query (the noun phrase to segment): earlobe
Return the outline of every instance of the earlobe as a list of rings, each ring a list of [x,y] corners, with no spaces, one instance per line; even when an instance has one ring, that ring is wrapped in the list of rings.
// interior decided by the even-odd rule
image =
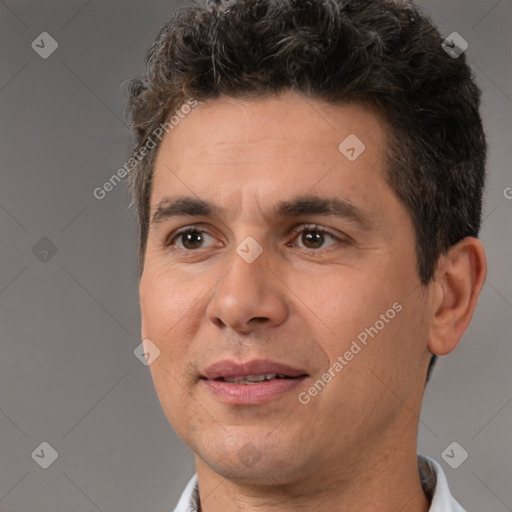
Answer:
[[[480,240],[468,236],[450,248],[447,253],[441,256],[431,287],[431,312],[428,347],[431,353],[438,355],[445,355],[455,349],[472,318],[478,298],[486,278],[487,266],[484,248]]]

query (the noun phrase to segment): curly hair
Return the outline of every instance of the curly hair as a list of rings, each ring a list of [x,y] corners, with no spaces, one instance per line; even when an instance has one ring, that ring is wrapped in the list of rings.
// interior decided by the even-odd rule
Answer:
[[[482,196],[485,179],[486,141],[479,112],[480,94],[464,54],[457,57],[448,54],[442,46],[443,38],[430,19],[414,4],[404,1],[380,0],[210,0],[175,12],[173,18],[163,26],[148,52],[145,76],[131,80],[129,87],[129,107],[133,132],[133,151],[140,151],[154,130],[165,121],[167,116],[191,98],[198,102],[222,96],[251,99],[290,90],[337,105],[354,102],[377,109],[387,127],[388,144],[384,177],[409,212],[415,229],[418,272],[422,283],[427,284],[432,278],[440,255],[463,238],[478,236],[481,220]],[[139,261],[142,270],[148,233],[151,184],[157,148],[145,155],[129,173],[129,182],[139,221]]]

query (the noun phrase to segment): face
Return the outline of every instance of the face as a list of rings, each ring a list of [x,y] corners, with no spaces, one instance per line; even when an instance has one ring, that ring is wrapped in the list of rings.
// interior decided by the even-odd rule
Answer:
[[[386,446],[408,436],[415,440],[417,419],[429,356],[427,343],[430,308],[429,289],[419,284],[412,220],[384,178],[386,128],[375,113],[359,105],[332,106],[290,93],[251,101],[219,98],[199,105],[163,139],[156,161],[151,199],[151,221],[140,291],[143,339],[150,339],[161,351],[150,367],[158,397],[171,424],[196,455],[198,461],[221,475],[245,481],[288,482],[313,475],[323,477],[334,465],[347,473]],[[271,380],[253,383],[264,374]]]

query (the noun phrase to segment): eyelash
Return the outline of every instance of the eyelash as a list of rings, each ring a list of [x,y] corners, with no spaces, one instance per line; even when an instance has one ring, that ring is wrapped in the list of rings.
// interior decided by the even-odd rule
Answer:
[[[292,230],[293,240],[295,240],[302,232],[312,231],[328,235],[339,243],[345,243],[348,241],[336,236],[327,230],[315,224],[303,224]],[[188,233],[205,233],[213,237],[204,229],[199,226],[192,225],[181,229],[171,234],[164,243],[165,248],[171,248],[179,237]],[[174,247],[173,250],[190,253],[197,252],[204,248],[194,249],[185,249]],[[332,246],[329,246],[325,248],[315,249],[311,249],[300,247],[298,248],[307,251],[313,251],[317,252],[323,249],[327,249]]]

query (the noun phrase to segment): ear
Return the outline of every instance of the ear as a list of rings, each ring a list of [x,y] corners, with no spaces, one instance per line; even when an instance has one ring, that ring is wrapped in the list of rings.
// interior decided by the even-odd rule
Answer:
[[[431,287],[431,312],[428,348],[434,355],[446,355],[456,348],[471,320],[480,293],[486,278],[487,266],[484,248],[479,239],[467,237],[450,248],[448,252],[440,257]]]

